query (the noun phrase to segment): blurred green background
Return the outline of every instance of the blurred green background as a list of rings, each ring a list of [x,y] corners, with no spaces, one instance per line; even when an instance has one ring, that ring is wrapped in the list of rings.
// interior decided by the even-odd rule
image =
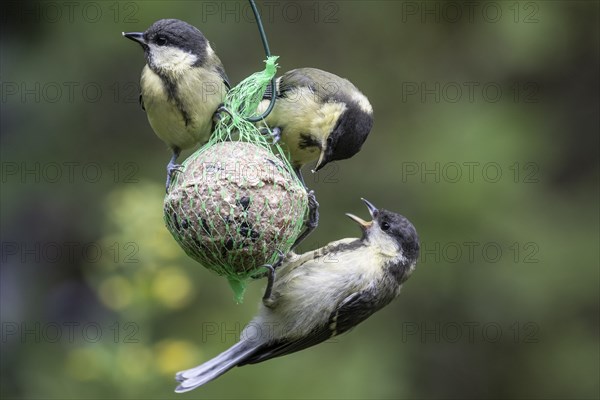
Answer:
[[[200,364],[230,346],[257,309],[265,281],[251,283],[244,303],[236,306],[226,280],[208,272],[185,256],[162,224],[162,207],[167,149],[155,136],[137,102],[139,74],[144,63],[141,48],[121,37],[121,31],[142,31],[159,18],[180,18],[199,27],[214,45],[233,83],[262,68],[262,47],[248,6],[245,1],[24,2],[2,4],[1,53],[1,389],[2,398],[51,399],[171,398],[235,399],[372,398],[599,398],[599,142],[599,5],[589,1],[467,2],[337,1],[260,2],[273,53],[280,56],[281,71],[303,66],[319,67],[350,79],[369,97],[375,109],[375,126],[361,153],[305,178],[320,200],[321,226],[302,246],[305,251],[361,232],[343,213],[367,214],[360,197],[407,216],[416,226],[422,241],[421,261],[399,299],[344,337],[294,355],[238,369],[189,394],[175,396],[173,372]]]

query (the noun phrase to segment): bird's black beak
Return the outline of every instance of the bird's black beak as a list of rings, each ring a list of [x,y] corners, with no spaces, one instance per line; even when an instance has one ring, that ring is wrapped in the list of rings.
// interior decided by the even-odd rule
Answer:
[[[364,231],[365,231],[373,225],[373,221],[368,222],[352,214],[348,213],[346,213],[347,216],[359,224],[363,230]],[[367,200],[363,198],[360,199],[367,205],[370,214],[373,219],[377,217],[376,216],[378,212],[377,208],[371,203]]]
[[[320,170],[326,165],[328,164],[329,160],[327,159],[326,150],[322,150],[321,154],[313,171],[311,172],[316,172]]]
[[[131,40],[135,41],[142,45],[148,44],[147,43],[144,37],[144,33],[142,32],[131,32],[127,33],[123,32],[122,35],[127,38]]]
[[[332,161],[332,149],[328,147],[324,144],[321,148],[321,152],[319,158],[317,162],[314,170],[312,170],[313,173],[319,171],[331,161]]]
[[[360,199],[366,204],[366,205],[372,218],[374,219],[376,218],[378,213],[378,209],[370,202],[367,200],[363,198]]]

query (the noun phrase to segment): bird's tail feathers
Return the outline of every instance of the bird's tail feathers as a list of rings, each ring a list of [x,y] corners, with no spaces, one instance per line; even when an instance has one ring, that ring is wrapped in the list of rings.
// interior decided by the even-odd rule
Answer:
[[[206,383],[215,379],[239,364],[254,353],[259,348],[258,344],[245,341],[241,341],[209,361],[194,368],[178,372],[175,378],[180,383],[174,392],[183,393],[192,390]]]

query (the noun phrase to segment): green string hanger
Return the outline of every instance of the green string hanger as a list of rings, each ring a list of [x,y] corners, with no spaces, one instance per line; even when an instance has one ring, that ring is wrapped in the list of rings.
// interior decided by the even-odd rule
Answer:
[[[259,32],[263,45],[267,59],[272,56],[271,55],[270,49],[260,14],[257,8],[254,0],[249,0],[249,2],[254,14]],[[273,109],[275,105],[276,99],[276,79],[274,75],[270,82],[272,96],[268,107],[262,115],[252,117],[248,117],[247,120],[254,123],[260,121],[264,119],[270,114]]]

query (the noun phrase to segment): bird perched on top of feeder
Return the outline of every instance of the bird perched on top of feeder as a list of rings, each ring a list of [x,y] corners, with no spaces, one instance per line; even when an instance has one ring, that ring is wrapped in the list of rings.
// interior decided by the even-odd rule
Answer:
[[[301,167],[311,162],[317,161],[314,172],[319,170],[332,161],[348,159],[358,153],[370,132],[373,125],[373,109],[367,97],[354,85],[348,80],[328,72],[314,68],[299,68],[287,72],[277,79],[275,91],[270,85],[264,96],[264,100],[259,107],[259,111],[265,111],[274,92],[277,97],[275,105],[272,111],[259,126],[264,123],[273,130],[274,142],[280,141],[282,145],[289,153],[291,162],[301,179]]]
[[[186,22],[175,19],[160,19],[144,32],[123,33],[123,36],[139,43],[143,49],[147,63],[142,72],[140,102],[156,135],[169,146],[173,154],[167,168],[167,191],[170,184],[173,172],[179,168],[176,161],[181,151],[207,142],[213,130],[214,114],[222,103],[230,87],[229,82],[222,63],[201,31]]]

